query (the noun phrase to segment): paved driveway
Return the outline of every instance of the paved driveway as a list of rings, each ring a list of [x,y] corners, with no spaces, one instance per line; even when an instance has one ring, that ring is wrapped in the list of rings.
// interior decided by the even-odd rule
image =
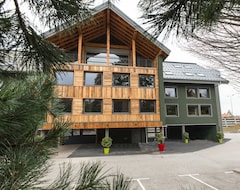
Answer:
[[[193,190],[203,189],[226,190],[236,190],[240,189],[240,174],[236,172],[236,169],[240,168],[240,153],[239,149],[240,141],[240,133],[235,134],[225,134],[225,139],[223,144],[219,144],[214,142],[204,141],[192,141],[188,144],[184,144],[183,142],[166,142],[166,150],[163,154],[156,151],[147,153],[123,154],[105,156],[101,153],[95,156],[89,156],[83,155],[79,157],[65,158],[56,157],[52,160],[54,163],[52,172],[48,175],[49,179],[56,175],[58,171],[58,164],[70,161],[76,168],[81,162],[98,161],[105,163],[105,169],[111,168],[112,173],[119,170],[133,179],[133,188],[140,190]],[[70,151],[68,156],[72,155],[76,151],[82,150],[77,147],[72,152]]]

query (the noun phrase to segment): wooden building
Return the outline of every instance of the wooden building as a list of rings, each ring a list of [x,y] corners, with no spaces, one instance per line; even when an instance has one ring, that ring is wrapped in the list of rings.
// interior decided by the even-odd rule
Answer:
[[[64,116],[67,120],[72,122],[69,143],[89,143],[100,142],[103,136],[108,136],[112,137],[114,143],[132,143],[145,142],[157,132],[161,130],[163,124],[161,120],[161,115],[160,110],[161,100],[164,100],[164,89],[162,77],[162,63],[169,53],[169,49],[155,39],[149,34],[112,4],[108,2],[95,8],[92,19],[84,25],[76,24],[71,27],[71,33],[66,30],[58,31],[50,31],[46,33],[46,39],[65,51],[73,57],[73,62],[69,63],[69,68],[61,72],[56,73],[58,85],[55,87],[61,102],[65,105]],[[46,131],[52,127],[52,120],[47,116],[47,120],[42,129]]]

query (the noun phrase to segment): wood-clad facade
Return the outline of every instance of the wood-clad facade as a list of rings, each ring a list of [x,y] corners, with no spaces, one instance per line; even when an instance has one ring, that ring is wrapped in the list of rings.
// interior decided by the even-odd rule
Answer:
[[[70,82],[64,83],[59,83],[55,88],[59,99],[69,99],[71,110],[64,114],[65,119],[72,122],[71,128],[75,130],[96,129],[108,129],[111,137],[111,129],[142,129],[141,132],[146,133],[147,128],[158,128],[162,127],[162,122],[160,116],[160,108],[161,102],[159,96],[159,91],[163,86],[163,81],[160,80],[162,74],[159,74],[159,67],[162,67],[162,61],[167,57],[169,50],[159,42],[153,40],[151,36],[125,15],[111,3],[105,3],[96,8],[93,18],[83,25],[76,24],[71,29],[70,33],[65,30],[57,32],[50,32],[46,34],[46,39],[63,49],[73,57],[73,62],[68,63],[69,68],[58,75],[63,81],[65,77],[64,73],[69,74],[69,78]],[[52,121],[49,115],[42,129],[49,130],[52,126]],[[145,141],[144,137],[141,141]],[[142,136],[145,135],[138,133]]]

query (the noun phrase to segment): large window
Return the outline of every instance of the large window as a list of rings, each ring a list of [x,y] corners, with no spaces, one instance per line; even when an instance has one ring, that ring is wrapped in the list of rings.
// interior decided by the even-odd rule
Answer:
[[[177,96],[177,88],[175,87],[165,87],[165,97],[170,98],[176,98]]]
[[[102,73],[94,72],[85,72],[84,75],[84,85],[90,85],[88,86],[95,85],[102,85]]]
[[[113,76],[113,86],[130,86],[130,74],[122,73],[114,73]]]
[[[74,72],[70,71],[59,71],[55,73],[57,81],[57,84],[60,85],[73,85]]]
[[[113,100],[113,113],[129,113],[130,111],[129,100],[115,99],[117,100]]]
[[[72,113],[72,99],[70,98],[62,98],[60,99],[59,100],[60,105],[61,104],[63,109],[63,113]]]
[[[166,115],[169,116],[178,116],[178,105],[177,105],[170,104],[166,105]]]
[[[89,64],[106,64],[107,60],[107,56],[106,49],[100,48],[87,48],[86,59],[86,63]],[[114,65],[127,66],[129,65],[129,52],[128,50],[116,49],[111,49],[111,53],[109,54],[110,64]]]
[[[142,87],[154,87],[155,76],[153,75],[140,74],[139,77],[139,86]]]
[[[154,100],[140,100],[140,112],[143,113],[155,113],[156,111],[156,101]]]
[[[153,67],[153,60],[151,59],[146,58],[142,56],[139,54],[137,54],[136,61],[136,65],[139,67]]]
[[[211,116],[212,114],[211,105],[187,105],[188,116]]]
[[[189,87],[186,89],[187,97],[190,98],[210,98],[210,95],[209,88],[201,88]]]
[[[102,113],[102,100],[100,99],[86,99],[82,100],[84,101],[84,113]]]

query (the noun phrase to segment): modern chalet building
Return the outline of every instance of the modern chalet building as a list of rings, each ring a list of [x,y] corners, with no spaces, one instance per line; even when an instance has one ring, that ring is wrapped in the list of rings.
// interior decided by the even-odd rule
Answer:
[[[209,138],[208,132],[212,136],[221,128],[220,123],[220,111],[217,84],[224,81],[220,76],[204,81],[200,71],[198,78],[180,78],[179,69],[173,65],[185,67],[183,63],[173,63],[163,62],[171,51],[156,40],[144,30],[112,4],[108,2],[95,8],[92,21],[82,26],[77,24],[72,27],[73,32],[69,33],[65,30],[58,32],[54,31],[50,31],[45,34],[47,40],[51,42],[68,53],[74,58],[73,62],[69,63],[69,69],[56,73],[57,83],[56,89],[61,100],[65,107],[64,116],[68,121],[72,122],[71,129],[67,143],[99,143],[104,136],[110,136],[114,143],[135,143],[152,141],[156,132],[163,130],[169,138],[181,138],[182,131],[190,131],[190,138],[193,133],[197,138]],[[52,127],[51,118],[48,116],[46,122],[42,128],[43,131],[47,131]],[[184,94],[191,90],[195,91],[196,95],[189,96]],[[195,63],[188,66],[198,67]],[[176,74],[176,78],[167,72]],[[204,136],[199,137],[198,133],[204,134]],[[200,97],[201,92],[206,97]]]

